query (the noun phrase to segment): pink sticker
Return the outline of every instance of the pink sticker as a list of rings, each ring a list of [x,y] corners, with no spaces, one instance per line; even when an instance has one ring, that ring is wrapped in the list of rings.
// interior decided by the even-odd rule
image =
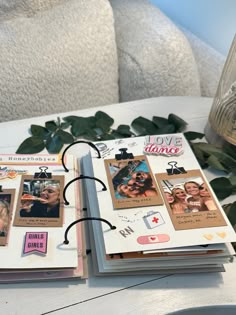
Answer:
[[[137,238],[137,242],[142,245],[154,243],[159,243],[168,242],[170,239],[169,235],[165,234],[153,234],[155,235],[150,235],[140,236]]]
[[[46,254],[47,252],[47,248],[48,232],[26,232],[25,239],[25,241],[23,253],[26,254],[33,252],[36,252]]]
[[[175,136],[172,135],[168,136],[147,136],[146,139],[146,143],[144,149],[144,153],[146,154],[150,154],[168,156],[177,156],[181,154],[183,154],[184,150],[183,149],[183,144],[182,137],[180,136]]]

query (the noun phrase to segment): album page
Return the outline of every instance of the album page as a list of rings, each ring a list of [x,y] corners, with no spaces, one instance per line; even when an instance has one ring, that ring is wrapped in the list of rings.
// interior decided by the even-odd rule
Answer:
[[[64,237],[65,231],[69,224],[78,218],[80,214],[80,204],[77,183],[70,185],[66,192],[66,197],[70,204],[66,206],[63,197],[63,192],[66,184],[77,176],[74,159],[71,155],[66,155],[65,162],[69,172],[66,173],[61,163],[61,155],[0,155],[0,254],[2,258],[0,261],[0,270],[30,270],[72,268],[77,268],[82,266],[80,260],[78,263],[78,242],[82,248],[82,233],[80,227],[71,229],[69,235],[69,244],[64,244]]]
[[[86,175],[93,176],[95,180],[86,181],[86,187],[88,192],[90,216],[97,216],[106,220],[116,228],[112,230],[106,222],[99,223],[93,222],[94,235],[104,246],[106,254],[114,254],[175,248],[189,246],[205,245],[232,242],[236,240],[236,235],[212,189],[198,163],[188,143],[183,134],[170,134],[164,135],[121,139],[95,143],[101,154],[100,159],[94,149],[90,149],[90,156],[85,157],[83,162]]]

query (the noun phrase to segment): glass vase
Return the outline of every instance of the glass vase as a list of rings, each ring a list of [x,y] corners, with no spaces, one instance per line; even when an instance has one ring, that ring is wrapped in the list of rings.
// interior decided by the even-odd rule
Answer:
[[[225,145],[225,142],[232,146],[236,146],[236,36],[235,36],[228,54],[222,73],[218,86],[217,90],[210,112],[207,125],[205,129],[205,134],[208,142],[216,144]]]

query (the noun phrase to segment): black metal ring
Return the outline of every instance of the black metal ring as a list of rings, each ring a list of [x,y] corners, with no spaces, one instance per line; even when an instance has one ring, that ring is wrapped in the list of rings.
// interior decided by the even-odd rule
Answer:
[[[69,172],[69,171],[65,165],[64,161],[64,157],[67,150],[72,146],[79,143],[83,143],[87,144],[93,148],[94,149],[95,149],[98,154],[98,158],[101,158],[101,156],[100,152],[96,146],[96,145],[91,142],[87,141],[79,140],[80,141],[76,141],[67,146],[64,151],[63,150],[61,161],[62,159],[62,164],[64,168],[65,172]]]
[[[69,241],[67,236],[69,231],[73,225],[77,224],[78,223],[83,221],[96,220],[104,222],[109,225],[110,229],[113,230],[117,228],[111,224],[108,220],[101,218],[93,217],[89,217],[87,218],[83,218],[73,221],[67,228],[64,235],[64,242],[62,243],[67,244],[69,244]]]
[[[103,189],[101,190],[105,191],[107,190],[106,186],[103,182],[103,181],[95,177],[85,176],[81,174],[80,176],[75,178],[68,182],[64,188],[63,193],[63,197],[65,204],[65,205],[69,205],[69,202],[67,200],[65,194],[66,196],[66,191],[69,185],[75,181],[77,180],[84,179],[90,179],[95,180],[101,183],[103,187]]]

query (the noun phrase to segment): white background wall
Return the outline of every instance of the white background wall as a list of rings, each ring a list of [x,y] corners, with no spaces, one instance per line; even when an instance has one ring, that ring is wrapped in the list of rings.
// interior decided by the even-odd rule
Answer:
[[[175,22],[178,23],[191,31],[196,35],[220,52],[225,55],[227,55],[229,49],[235,33],[236,33],[236,0],[151,0],[151,2],[155,4],[171,19]]]

